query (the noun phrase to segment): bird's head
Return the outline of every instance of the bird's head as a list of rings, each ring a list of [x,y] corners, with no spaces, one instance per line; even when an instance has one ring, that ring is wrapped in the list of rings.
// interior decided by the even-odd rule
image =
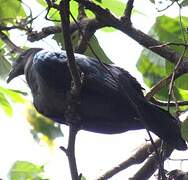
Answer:
[[[31,48],[21,53],[15,62],[13,63],[11,71],[10,71],[8,76],[7,83],[9,82],[16,77],[20,75],[24,74],[24,70],[27,63],[32,60],[36,53],[40,51],[41,50],[43,49],[40,48]]]

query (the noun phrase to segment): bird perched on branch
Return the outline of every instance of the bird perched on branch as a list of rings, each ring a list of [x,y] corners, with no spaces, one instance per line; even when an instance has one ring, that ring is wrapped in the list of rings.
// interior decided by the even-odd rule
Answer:
[[[109,65],[105,64],[106,68],[99,63],[96,59],[75,53],[75,60],[80,73],[84,73],[82,88],[80,95],[81,102],[78,108],[80,119],[80,129],[86,130],[99,133],[111,134],[120,133],[130,130],[134,130],[147,128],[168,143],[172,145],[179,150],[185,150],[187,147],[185,142],[181,137],[179,121],[176,119],[166,111],[146,100],[143,94],[141,85],[128,72],[121,68],[113,65]],[[10,73],[7,82],[18,76],[24,74],[33,96],[33,103],[38,112],[55,121],[63,124],[67,124],[65,117],[66,97],[71,87],[71,75],[68,66],[66,53],[65,51],[53,52],[44,50],[40,48],[31,48],[22,53],[15,62]]]

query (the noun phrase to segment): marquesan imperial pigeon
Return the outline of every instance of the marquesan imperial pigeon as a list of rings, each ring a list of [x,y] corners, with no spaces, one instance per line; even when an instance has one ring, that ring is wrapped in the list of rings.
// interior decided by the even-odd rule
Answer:
[[[79,114],[81,118],[80,122],[80,129],[99,133],[110,134],[121,133],[130,130],[144,129],[145,127],[142,122],[143,120],[149,129],[169,144],[179,150],[184,150],[188,148],[181,136],[180,127],[180,122],[176,119],[168,112],[151,103],[146,100],[143,94],[141,85],[125,70],[117,66],[104,64],[107,68],[106,70],[96,59],[79,54],[75,54],[75,58],[79,71],[84,73],[83,86],[80,95],[81,103],[78,108]],[[40,48],[32,48],[23,52],[14,63],[8,78],[7,82],[20,75],[25,74],[26,80],[32,92],[34,105],[38,112],[55,121],[63,124],[67,124],[64,115],[67,97],[67,94],[71,87],[71,77],[67,62],[67,56],[65,51],[47,51]],[[139,108],[143,119],[140,119],[134,107],[130,104],[130,98]],[[126,94],[130,97],[128,98],[125,94]]]

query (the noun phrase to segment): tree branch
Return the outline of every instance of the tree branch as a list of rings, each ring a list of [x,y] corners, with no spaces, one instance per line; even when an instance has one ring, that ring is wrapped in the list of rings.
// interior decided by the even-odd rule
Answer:
[[[68,63],[69,68],[73,81],[74,85],[72,89],[74,92],[72,93],[78,96],[81,90],[81,81],[80,77],[75,60],[75,59],[72,46],[71,37],[70,29],[69,12],[69,0],[65,0],[60,2],[59,9],[61,18],[63,34],[64,38],[66,53],[67,51]]]
[[[131,25],[131,17],[134,1],[135,0],[128,0],[126,8],[124,14],[125,15],[121,17],[121,20],[125,23],[129,25]]]
[[[75,147],[76,135],[78,131],[77,127],[74,125],[70,124],[69,127],[69,131],[68,146],[67,148],[61,147],[60,146],[61,151],[62,149],[66,155],[67,155],[69,163],[72,179],[73,180],[80,180],[78,174],[76,162],[75,153]]]
[[[172,107],[177,105],[180,106],[187,106],[188,105],[188,101],[181,101],[173,102],[171,101],[170,103],[158,100],[153,97],[151,97],[150,101],[155,104],[159,106],[168,106],[169,103],[169,107],[170,106]]]
[[[4,42],[8,47],[9,48],[10,48],[12,52],[19,53],[19,55],[22,51],[23,53],[23,50],[11,41],[7,35],[1,31],[0,32],[0,38],[3,42],[4,40]]]
[[[73,86],[71,88],[70,92],[67,96],[67,106],[65,110],[65,118],[67,122],[69,125],[69,140],[68,147],[66,150],[64,149],[65,152],[68,157],[72,180],[79,180],[80,178],[78,175],[77,164],[76,166],[75,149],[75,145],[76,135],[79,129],[80,119],[80,117],[78,113],[78,107],[80,100],[79,101],[79,96],[81,89],[81,80],[79,72],[76,64],[72,46],[70,29],[69,12],[69,0],[62,0],[59,5],[59,11],[61,18],[63,37],[64,35],[64,42],[68,60],[68,65],[73,82]]]
[[[131,180],[148,180],[154,173],[157,169],[158,168],[159,164],[156,154],[152,156],[151,156],[141,168],[132,178],[129,179]],[[163,154],[163,158],[162,158],[164,162],[169,156],[170,156],[174,149],[170,146],[165,146],[164,152]]]
[[[110,26],[115,28],[121,31],[126,34],[130,37],[136,41],[141,45],[149,49],[160,56],[165,58],[169,61],[175,64],[176,64],[181,56],[182,55],[178,53],[174,51],[174,50],[167,46],[163,48],[155,48],[153,47],[161,45],[161,42],[154,39],[141,31],[136,29],[132,26],[128,25],[119,19],[114,16],[110,11],[103,8],[90,1],[82,0],[74,0],[76,1],[83,4],[86,8],[90,9],[93,13],[95,13],[97,19],[104,24],[106,25],[104,26]],[[187,58],[183,58],[183,61],[187,60]]]
[[[150,154],[152,154],[155,150],[154,146],[150,143],[148,144],[147,144],[140,148],[139,149],[137,152],[125,161],[121,163],[115,167],[108,171],[96,180],[102,180],[110,178],[121,171],[124,170],[133,165],[142,163]],[[157,140],[156,142],[155,140],[155,144],[157,148],[159,148],[161,144],[161,140]]]

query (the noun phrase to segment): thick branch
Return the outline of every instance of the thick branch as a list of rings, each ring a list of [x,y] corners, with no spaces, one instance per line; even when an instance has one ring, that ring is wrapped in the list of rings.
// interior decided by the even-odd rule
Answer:
[[[82,19],[82,20],[77,22],[77,23],[74,22],[70,23],[70,32],[71,34],[75,32],[80,27],[82,29],[87,27],[89,29],[95,32],[96,30],[101,28],[104,27],[104,24],[95,19]],[[27,39],[32,42],[40,40],[50,35],[58,33],[61,33],[61,26],[50,26],[48,27],[42,28],[41,32],[33,31],[29,33],[28,34]]]
[[[110,26],[115,28],[123,32],[136,41],[143,46],[149,49],[162,57],[166,58],[169,61],[175,64],[176,64],[181,56],[182,55],[178,53],[174,51],[174,50],[167,46],[163,48],[159,48],[156,46],[158,46],[162,44],[161,42],[156,40],[142,32],[143,31],[138,30],[133,27],[128,25],[119,19],[117,18],[107,10],[94,3],[90,1],[82,0],[74,0],[81,3],[87,8],[94,12],[98,20],[107,26]],[[154,48],[155,46],[157,47],[155,48]],[[183,59],[186,60],[186,58]]]
[[[121,171],[124,170],[133,165],[142,163],[149,155],[153,153],[155,149],[154,150],[154,146],[150,143],[151,144],[147,144],[140,148],[139,149],[137,152],[125,161],[118,165],[112,169],[108,171],[103,175],[96,180],[102,180],[110,178]],[[161,143],[161,140],[157,140],[155,143],[155,144],[157,148],[160,147]]]
[[[153,155],[153,156],[149,158],[143,166],[134,176],[135,177],[130,178],[130,180],[148,180],[154,173],[157,169],[159,165],[159,163],[156,155]],[[163,161],[165,161],[171,154],[173,150],[172,147],[168,146],[166,146],[163,154]]]

